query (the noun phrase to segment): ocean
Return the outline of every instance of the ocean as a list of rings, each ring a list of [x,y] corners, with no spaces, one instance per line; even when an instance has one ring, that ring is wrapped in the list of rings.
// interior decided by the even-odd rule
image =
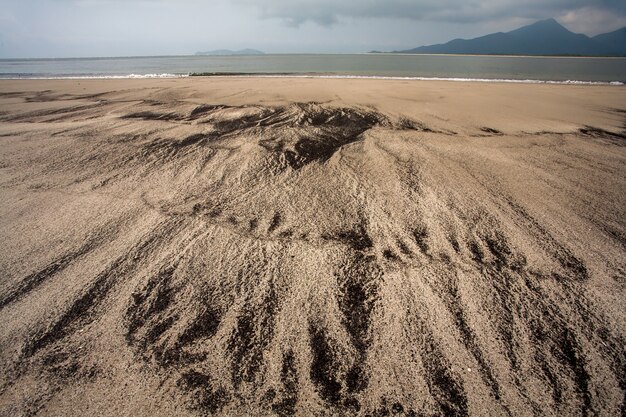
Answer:
[[[552,83],[593,83],[621,85],[626,84],[626,58],[470,56],[444,55],[360,54],[333,55],[328,54],[283,54],[279,55],[244,56],[177,56],[155,57],[88,58],[46,59],[0,59],[0,79],[41,78],[138,78],[181,77],[199,74],[328,77],[356,77],[490,81]]]

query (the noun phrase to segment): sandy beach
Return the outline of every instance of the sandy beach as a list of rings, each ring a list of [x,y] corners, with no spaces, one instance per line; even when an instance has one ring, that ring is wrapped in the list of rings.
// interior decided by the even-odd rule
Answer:
[[[626,410],[626,87],[419,81],[217,77],[152,80],[1,80],[0,89],[0,416],[332,416],[619,416]]]

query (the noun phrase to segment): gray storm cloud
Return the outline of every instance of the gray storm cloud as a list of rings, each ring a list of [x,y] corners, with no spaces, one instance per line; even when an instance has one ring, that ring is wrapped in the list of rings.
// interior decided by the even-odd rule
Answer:
[[[339,1],[326,0],[235,0],[236,3],[257,7],[264,17],[284,19],[288,24],[296,26],[307,21],[311,21],[323,25],[335,24],[341,18],[396,18],[464,23],[478,22],[506,18],[538,19],[559,16],[581,9],[609,12],[626,15],[626,2],[622,0],[484,0],[346,0]]]
[[[445,42],[458,37],[474,37],[497,31],[511,30],[539,19],[554,17],[572,31],[592,35],[617,29],[626,25],[626,1],[620,0],[262,0],[0,0],[0,58],[191,54],[200,50],[253,48],[276,53],[326,52],[339,53],[406,49],[421,45]]]

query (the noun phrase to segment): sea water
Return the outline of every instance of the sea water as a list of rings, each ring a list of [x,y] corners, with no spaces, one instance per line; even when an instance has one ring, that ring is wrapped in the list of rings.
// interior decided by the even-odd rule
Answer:
[[[622,85],[626,82],[626,58],[472,56],[444,55],[368,54],[335,55],[328,54],[282,54],[254,56],[191,56],[47,59],[0,59],[0,78],[8,79],[31,78],[135,78],[180,77],[196,74],[287,76],[328,77],[362,77],[477,81],[575,83],[596,83]]]

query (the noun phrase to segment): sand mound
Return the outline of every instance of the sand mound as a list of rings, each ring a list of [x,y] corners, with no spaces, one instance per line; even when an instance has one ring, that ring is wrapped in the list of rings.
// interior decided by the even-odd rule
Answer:
[[[7,415],[80,415],[86,412],[102,415],[421,415],[618,415],[625,412],[626,373],[624,299],[626,281],[625,162],[624,133],[582,126],[580,131],[513,134],[478,124],[470,134],[453,126],[435,126],[416,117],[348,103],[294,102],[252,105],[202,101],[180,89],[135,92],[117,91],[91,95],[61,94],[50,91],[3,94],[4,103],[0,117],[2,210],[2,281],[0,285],[1,412]]]

